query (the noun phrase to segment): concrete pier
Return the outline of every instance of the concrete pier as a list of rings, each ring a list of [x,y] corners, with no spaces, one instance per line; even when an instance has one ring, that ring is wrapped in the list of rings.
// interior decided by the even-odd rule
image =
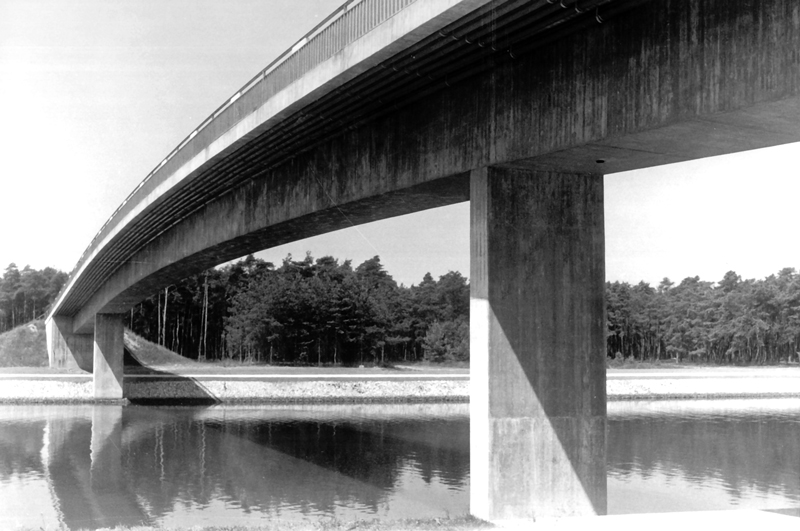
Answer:
[[[606,513],[605,445],[606,403],[604,352],[605,329],[603,293],[604,281],[603,194],[601,175],[556,173],[491,167],[473,171],[471,181],[471,514],[494,522]]]
[[[123,324],[123,316],[118,314],[96,314],[95,321],[93,372],[95,399],[120,399],[124,398],[123,385],[123,356],[124,350],[123,335],[124,331]]]

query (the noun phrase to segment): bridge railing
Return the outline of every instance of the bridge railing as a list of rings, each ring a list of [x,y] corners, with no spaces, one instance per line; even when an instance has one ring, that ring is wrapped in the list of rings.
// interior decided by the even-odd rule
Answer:
[[[62,296],[95,246],[113,226],[113,221],[135,204],[134,198],[141,192],[146,194],[154,177],[165,170],[170,174],[215,139],[269,98],[342,49],[417,0],[347,0],[343,5],[326,18],[280,55],[225,101],[171,151],[138,185],[119,206],[99,230],[80,257],[58,299],[56,306],[60,305]]]

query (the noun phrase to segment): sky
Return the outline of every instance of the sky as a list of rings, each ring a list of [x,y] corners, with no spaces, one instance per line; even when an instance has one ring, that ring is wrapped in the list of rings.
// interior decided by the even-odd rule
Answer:
[[[201,121],[266,65],[340,5],[343,0],[80,0],[0,0],[0,270],[10,263],[70,271],[99,228],[140,181]],[[745,278],[762,278],[786,267],[800,268],[800,246],[795,241],[800,183],[798,164],[800,143],[780,147],[605,176],[606,278],[611,281],[658,283],[665,276],[677,282],[690,275],[717,282],[731,269]],[[407,285],[419,283],[427,271],[436,277],[453,270],[469,275],[469,204],[461,204],[356,227],[265,251],[256,255],[277,264],[290,252],[294,257],[331,255],[357,264],[377,254],[396,280]]]

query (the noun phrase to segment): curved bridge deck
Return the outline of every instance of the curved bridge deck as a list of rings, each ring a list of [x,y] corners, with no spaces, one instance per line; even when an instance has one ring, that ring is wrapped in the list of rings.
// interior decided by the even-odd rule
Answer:
[[[355,0],[349,2],[231,98],[172,152],[115,213],[84,254],[48,317],[48,347],[52,365],[77,364],[94,372],[95,395],[109,399],[123,396],[122,314],[142,299],[181,278],[257,250],[361,223],[467,200],[471,202],[471,364],[473,514],[493,520],[604,512],[606,501],[604,458],[606,410],[605,364],[603,174],[800,141],[800,5],[792,0],[737,2],[725,0]]]

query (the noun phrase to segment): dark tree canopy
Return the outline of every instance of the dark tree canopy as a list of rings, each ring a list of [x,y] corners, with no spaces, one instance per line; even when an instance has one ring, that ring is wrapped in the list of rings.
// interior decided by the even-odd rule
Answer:
[[[450,272],[436,281],[428,274],[418,286],[398,286],[376,255],[354,268],[349,260],[341,262],[330,256],[315,259],[308,253],[301,261],[288,256],[279,267],[250,256],[233,264],[189,278],[138,305],[131,313],[130,325],[133,330],[186,356],[213,359],[229,358],[269,363],[342,364],[383,363],[424,358],[437,361],[468,360],[468,329],[469,289],[467,281],[460,273]]]
[[[635,286],[625,283],[607,283],[606,294],[608,333],[608,355],[643,360],[671,359],[733,364],[770,363],[800,359],[800,275],[792,268],[784,268],[776,275],[772,275],[763,280],[743,280],[733,271],[728,271],[718,283],[703,281],[698,277],[687,277],[676,286],[666,277],[655,290],[643,282]]]
[[[20,271],[15,263],[11,263],[6,268],[0,281],[0,333],[31,320],[43,318],[46,314],[49,307],[56,298],[67,279],[67,274],[50,267],[40,270],[36,270],[27,265]]]
[[[279,266],[250,256],[220,268],[211,269],[173,284],[134,307],[126,323],[132,330],[187,357],[202,359],[236,359],[270,363],[335,364],[385,363],[406,360],[469,361],[469,283],[461,273],[451,271],[435,280],[428,272],[417,286],[398,286],[376,255],[354,268],[349,260],[342,262],[328,255],[315,260],[309,253],[300,261],[288,255]],[[665,277],[655,289],[643,281],[635,285],[617,282],[606,284],[607,356],[644,360],[688,360],[712,363],[774,363],[787,360],[800,361],[800,276],[794,268],[785,268],[763,280],[745,279],[730,270],[716,283],[689,276],[677,284]],[[66,273],[48,267],[40,271],[10,263],[0,277],[0,332],[44,316],[68,278]]]

